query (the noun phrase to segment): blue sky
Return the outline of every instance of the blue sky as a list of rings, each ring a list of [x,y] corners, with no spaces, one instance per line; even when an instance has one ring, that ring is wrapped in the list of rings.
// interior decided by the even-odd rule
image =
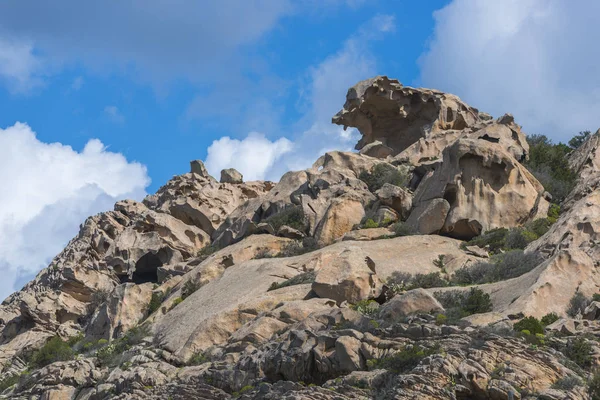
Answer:
[[[359,134],[330,124],[331,116],[343,106],[347,89],[360,80],[384,73],[408,85],[430,87],[455,93],[472,105],[497,117],[511,111],[527,133],[544,133],[556,140],[568,140],[575,132],[600,128],[600,46],[600,34],[595,20],[600,13],[600,2],[593,0],[438,0],[416,1],[394,0],[166,0],[85,2],[69,0],[49,3],[29,0],[3,0],[0,4],[0,182],[0,270],[5,278],[0,285],[0,298],[19,288],[63,248],[87,216],[112,208],[115,201],[125,198],[143,199],[175,175],[187,172],[191,159],[202,159],[215,177],[222,168],[235,167],[250,179],[278,179],[286,170],[306,168],[327,150],[352,150]]]

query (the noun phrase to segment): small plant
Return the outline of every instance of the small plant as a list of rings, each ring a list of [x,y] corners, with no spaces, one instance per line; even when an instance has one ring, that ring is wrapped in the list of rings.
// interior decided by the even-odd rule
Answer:
[[[570,300],[569,305],[566,312],[571,317],[576,317],[579,313],[583,314],[584,311],[590,303],[590,300],[584,295],[580,292],[576,292]]]
[[[188,360],[187,365],[190,366],[195,366],[210,362],[210,360],[203,352],[199,352],[197,353],[196,353]]]
[[[67,361],[73,359],[74,353],[68,343],[64,341],[58,336],[54,336],[41,348],[34,353],[31,359],[31,365],[36,368],[40,368],[58,361]]]
[[[204,248],[200,249],[196,255],[198,257],[202,260],[202,261],[206,259],[211,255],[215,253],[220,250],[220,247],[215,244],[210,244],[212,245],[205,246]]]
[[[549,313],[543,316],[541,320],[541,323],[544,327],[550,325],[555,322],[559,319],[559,317],[556,313],[552,312],[553,313]]]
[[[379,224],[372,219],[367,219],[363,225],[363,228],[368,229],[378,228],[379,226]]]
[[[438,346],[431,348],[424,348],[416,344],[411,346],[406,347],[400,351],[390,356],[378,359],[373,359],[368,361],[367,364],[370,370],[381,369],[385,369],[393,372],[399,374],[405,373],[411,370],[418,365],[423,358],[440,352],[441,348]]]
[[[588,384],[588,394],[591,396],[592,400],[600,400],[600,372],[599,370],[595,370],[591,377],[591,378]]]
[[[15,374],[10,376],[4,377],[0,379],[0,394],[7,389],[17,384],[19,381],[20,376]]]
[[[321,247],[317,240],[311,237],[307,237],[301,240],[297,240],[290,242],[283,247],[279,253],[272,257],[291,257],[300,255],[308,253],[317,250]]]
[[[448,319],[446,315],[442,314],[437,314],[436,317],[436,325],[438,325],[438,326],[446,324],[447,320]]]
[[[518,332],[528,331],[530,335],[531,334],[535,335],[545,333],[541,322],[534,317],[530,316],[522,319],[518,322],[513,325],[513,329]]]
[[[492,262],[478,262],[474,264],[465,266],[457,270],[451,278],[452,282],[461,285],[489,283],[501,281],[517,277],[522,275],[530,271],[539,265],[544,260],[537,252],[526,253],[521,250],[512,250],[505,253],[493,256],[490,260]]]
[[[381,163],[374,166],[370,172],[364,171],[359,174],[359,179],[366,183],[370,192],[375,192],[381,188],[387,183],[397,186],[405,186],[409,178],[408,174],[401,171],[397,168],[387,163]]]
[[[379,310],[379,305],[376,301],[372,300],[362,300],[350,307],[354,310],[357,311],[366,316],[376,316]]]
[[[429,288],[444,287],[449,286],[449,282],[441,277],[439,271],[434,273],[424,274],[417,274],[413,276],[407,287],[408,290],[418,288]]]
[[[306,218],[303,210],[301,206],[297,206],[293,205],[295,206],[288,207],[270,216],[263,221],[271,225],[276,233],[281,227],[285,225],[302,232],[306,231]]]
[[[446,273],[445,264],[445,255],[438,255],[438,257],[437,259],[433,261],[433,264],[440,269],[442,273]]]
[[[446,310],[447,319],[449,323],[454,322],[461,318],[474,314],[488,312],[492,310],[492,304],[489,295],[478,288],[472,288],[468,291],[453,290],[442,292],[435,292],[434,296],[442,305]]]
[[[582,385],[581,379],[575,376],[566,376],[556,381],[552,386],[553,389],[557,389],[569,392],[573,390],[576,387]]]
[[[284,281],[280,283],[273,282],[267,291],[270,291],[290,286],[312,283],[315,281],[316,271],[309,271],[302,273]]]
[[[183,302],[183,299],[180,297],[176,297],[178,298],[175,298],[169,310],[171,310],[175,308],[178,305]]]
[[[594,293],[592,297],[592,301],[595,301],[600,302],[600,294],[598,293]]]
[[[164,293],[159,291],[154,291],[156,292],[152,292],[152,294],[150,302],[148,308],[148,314],[152,314],[153,313],[159,309],[164,299]]]
[[[572,361],[578,365],[583,368],[589,368],[592,364],[592,353],[593,349],[591,345],[585,338],[581,337],[577,337],[568,341],[564,350],[564,354]]]

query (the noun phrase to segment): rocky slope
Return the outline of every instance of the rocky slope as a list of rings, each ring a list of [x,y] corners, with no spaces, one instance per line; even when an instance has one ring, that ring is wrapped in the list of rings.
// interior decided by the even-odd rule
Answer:
[[[458,97],[433,90],[407,87],[384,76],[362,81],[349,90],[344,107],[332,122],[360,129],[359,153],[329,152],[307,170],[288,172],[277,182],[245,182],[237,170],[223,170],[220,182],[208,174],[201,161],[192,161],[190,173],[176,177],[141,203],[121,200],[112,211],[87,218],[78,236],[31,282],[0,304],[0,398],[39,399],[398,399],[589,399],[600,350],[595,338],[600,336],[600,303],[588,301],[575,318],[566,316],[574,294],[590,297],[599,292],[597,236],[600,219],[598,133],[570,155],[570,164],[581,180],[562,206],[562,215],[536,240],[530,239],[525,252],[489,256],[496,249],[465,242],[490,231],[516,235],[547,219],[551,197],[523,164],[530,151],[525,136],[510,114],[495,119],[462,102]],[[468,271],[491,269],[515,254],[519,261],[534,259],[536,264],[518,274],[499,271],[502,278],[446,287]],[[538,333],[525,317],[541,317],[556,313]]]

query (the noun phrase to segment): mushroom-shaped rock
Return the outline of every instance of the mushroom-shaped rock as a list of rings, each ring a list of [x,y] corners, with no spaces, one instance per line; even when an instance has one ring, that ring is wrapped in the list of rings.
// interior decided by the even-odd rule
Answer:
[[[350,247],[343,251],[338,255],[329,259],[317,272],[314,283],[312,285],[312,289],[319,297],[333,299],[339,304],[345,301],[353,304],[363,300],[379,297],[383,287],[382,283],[375,273],[375,264],[371,258],[367,256],[365,252],[357,247]]]
[[[228,168],[230,169],[223,169],[221,172],[220,182],[222,183],[239,184],[243,183],[243,176],[240,172],[233,168]]]
[[[380,310],[380,314],[383,319],[393,320],[415,313],[432,313],[443,312],[444,309],[437,299],[424,289],[419,288],[417,289],[411,290],[401,295],[394,296],[391,300],[382,306]]]
[[[517,226],[527,221],[546,216],[549,204],[544,198],[544,188],[528,170],[524,167],[506,150],[499,144],[480,139],[464,138],[458,140],[444,151],[444,162],[434,171],[427,174],[421,182],[413,198],[414,209],[409,218],[412,225],[419,226],[424,218],[429,218],[433,204],[447,202],[450,207],[445,218],[441,212],[439,217],[444,219],[440,232],[459,239],[469,239],[493,228]]]

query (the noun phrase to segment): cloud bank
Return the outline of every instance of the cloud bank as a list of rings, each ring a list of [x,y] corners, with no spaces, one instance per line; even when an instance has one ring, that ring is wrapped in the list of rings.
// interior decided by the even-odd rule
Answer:
[[[457,94],[470,104],[496,116],[510,111],[528,133],[540,133],[564,141],[583,129],[595,130],[600,127],[600,75],[597,70],[600,63],[600,31],[597,27],[597,17],[600,13],[600,2],[593,0],[568,1],[564,0],[513,0],[497,1],[456,0],[434,14],[435,26],[429,49],[421,57],[421,84]]]
[[[146,169],[142,164],[128,161],[122,154],[109,152],[99,140],[91,139],[80,153],[60,143],[44,143],[38,140],[35,134],[28,125],[19,123],[0,131],[0,173],[2,184],[0,196],[0,270],[3,275],[0,285],[0,300],[19,288],[14,283],[21,282],[47,265],[54,256],[59,253],[69,240],[77,234],[78,226],[86,217],[112,208],[114,202],[124,198],[141,199],[145,194],[145,188],[150,182]]]

